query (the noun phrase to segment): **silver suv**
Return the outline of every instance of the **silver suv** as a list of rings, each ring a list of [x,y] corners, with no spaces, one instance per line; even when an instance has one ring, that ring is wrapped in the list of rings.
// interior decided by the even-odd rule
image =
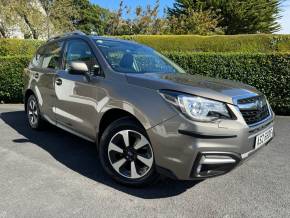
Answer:
[[[162,55],[150,48],[133,42],[90,35],[86,35],[80,32],[73,32],[51,39],[44,45],[39,48],[29,66],[25,71],[25,83],[24,96],[25,108],[30,126],[34,129],[40,129],[48,122],[96,144],[101,163],[105,171],[114,179],[123,184],[137,186],[145,185],[154,181],[161,174],[174,178],[184,180],[204,179],[224,174],[232,170],[251,154],[270,141],[273,137],[273,126],[274,114],[265,96],[254,88],[241,83],[225,80],[219,80],[201,76],[186,74],[184,70]]]

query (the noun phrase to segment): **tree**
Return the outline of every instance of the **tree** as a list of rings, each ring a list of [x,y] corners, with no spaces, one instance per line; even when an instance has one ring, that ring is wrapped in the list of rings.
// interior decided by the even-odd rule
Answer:
[[[280,25],[277,21],[280,17],[280,0],[259,0],[253,1],[247,0],[242,2],[235,0],[236,1],[231,1],[226,4],[223,4],[215,8],[221,11],[220,15],[222,15],[224,19],[220,25],[224,26],[227,34],[236,34],[245,33],[249,34],[258,33],[272,33],[280,30]]]
[[[77,19],[79,16],[79,14],[74,4],[74,0],[39,0],[40,3],[45,12],[45,17],[46,23],[45,21],[47,32],[47,38],[49,38],[51,34],[51,32],[54,34],[61,33],[74,30],[75,28],[73,23],[73,19]]]
[[[140,6],[135,9],[135,19],[133,19],[133,21],[132,30],[134,34],[161,34],[165,31],[167,30],[167,22],[165,19],[161,18],[158,17],[158,14],[160,6],[160,1],[156,0],[155,5],[154,3],[153,7],[149,5],[146,6],[145,9]]]
[[[123,18],[125,13],[125,17],[129,17],[131,10],[128,6],[124,6],[123,1],[120,1],[119,8],[116,12],[111,15],[109,28],[107,33],[111,35],[121,35],[144,34],[161,34],[166,32],[169,30],[168,21],[167,19],[158,17],[159,7],[160,7],[159,0],[156,0],[154,6],[148,5],[144,8],[138,5],[133,11],[134,15],[133,19],[129,18],[125,19]]]
[[[218,34],[222,34],[224,33],[222,29],[218,27],[218,24],[221,18],[215,14],[215,13],[210,10],[204,11],[198,10],[200,11],[195,11],[191,8],[186,9],[186,14],[182,14],[179,16],[173,16],[169,18],[170,32],[170,33],[177,34],[192,34],[205,35]]]
[[[0,0],[0,32],[3,37],[9,37],[9,30],[15,28],[20,28],[26,37],[35,39],[42,38],[49,38],[51,34],[56,34],[68,31],[75,29],[74,28],[72,20],[72,16],[75,18],[78,14],[73,4],[73,0]]]
[[[173,4],[173,8],[169,8],[168,7],[167,12],[170,18],[171,17],[178,17],[181,15],[187,15],[187,10],[194,10],[194,11],[202,9],[201,4],[203,4],[203,1],[197,0],[175,0],[175,3]]]
[[[37,8],[37,1],[33,0],[0,0],[0,30],[2,37],[9,37],[15,28],[20,28],[25,35],[29,35],[35,39],[39,38],[40,33],[43,31],[43,20],[41,19],[43,16],[41,12]]]
[[[201,10],[204,11],[211,10],[221,16],[218,26],[219,27],[224,29],[226,34],[258,33],[272,33],[277,31],[281,28],[277,21],[280,16],[280,4],[282,0],[242,0],[244,1],[236,0],[176,0],[172,8],[168,8],[168,16],[171,17],[173,16],[178,17],[182,15],[187,15],[187,9],[190,8],[195,11]]]
[[[102,8],[98,5],[92,4],[87,0],[74,0],[74,5],[77,11],[79,16],[77,17],[73,17],[72,23],[73,23],[74,28],[84,32],[87,34],[95,33],[101,35],[105,34],[111,13],[109,10]]]
[[[127,22],[122,19],[123,13],[124,13],[124,9],[128,9],[126,8],[128,7],[124,8],[124,4],[123,0],[121,0],[119,4],[119,8],[118,8],[117,12],[113,12],[110,17],[109,20],[108,25],[109,23],[108,28],[106,31],[109,35],[116,35],[124,33],[124,30],[121,29],[125,26],[127,27],[130,26],[130,23]],[[125,12],[128,13],[129,13],[129,9]]]
[[[7,5],[7,1],[1,0],[0,1],[0,12],[1,10],[0,17],[0,38],[4,38],[8,37],[9,33],[9,26],[13,25],[12,24],[10,17],[11,13],[8,6]]]
[[[45,28],[43,25],[44,20],[44,16],[42,12],[39,10],[38,5],[39,7],[38,2],[37,2],[33,0],[11,0],[10,3],[11,8],[14,12],[15,14],[14,16],[15,20],[19,22],[18,24],[20,25],[23,31],[26,35],[31,35],[33,39],[38,39],[41,34],[44,30]],[[24,27],[23,25],[24,22]],[[28,28],[28,33],[27,31]]]

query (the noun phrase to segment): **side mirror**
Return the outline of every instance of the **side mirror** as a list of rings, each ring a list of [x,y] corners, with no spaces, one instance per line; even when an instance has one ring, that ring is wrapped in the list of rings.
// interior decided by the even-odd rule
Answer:
[[[72,61],[70,64],[69,73],[74,74],[85,74],[89,71],[88,67],[86,63],[81,61]]]

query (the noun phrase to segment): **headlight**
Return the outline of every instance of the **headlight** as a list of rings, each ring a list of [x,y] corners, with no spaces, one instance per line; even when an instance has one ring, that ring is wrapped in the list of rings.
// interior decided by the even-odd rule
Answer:
[[[224,103],[196,96],[193,96],[180,93],[171,91],[167,91],[161,90],[163,91],[160,91],[161,96],[167,101],[169,102],[179,109],[182,113],[188,117],[193,120],[199,121],[203,121],[207,122],[209,121],[213,121],[220,118],[230,119],[231,117],[226,105]]]

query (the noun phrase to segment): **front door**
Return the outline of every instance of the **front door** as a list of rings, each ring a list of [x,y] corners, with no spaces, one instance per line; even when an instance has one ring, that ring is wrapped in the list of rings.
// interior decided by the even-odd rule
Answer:
[[[66,43],[64,55],[64,70],[58,72],[55,79],[55,84],[56,100],[55,109],[57,124],[91,139],[94,140],[96,136],[96,127],[95,127],[97,116],[96,108],[97,102],[96,103],[97,95],[97,86],[98,80],[93,79],[90,75],[91,71],[97,63],[97,61],[90,47],[85,40],[77,39],[72,39]],[[70,74],[69,70],[71,61],[82,61],[87,64],[89,71],[88,75]]]

